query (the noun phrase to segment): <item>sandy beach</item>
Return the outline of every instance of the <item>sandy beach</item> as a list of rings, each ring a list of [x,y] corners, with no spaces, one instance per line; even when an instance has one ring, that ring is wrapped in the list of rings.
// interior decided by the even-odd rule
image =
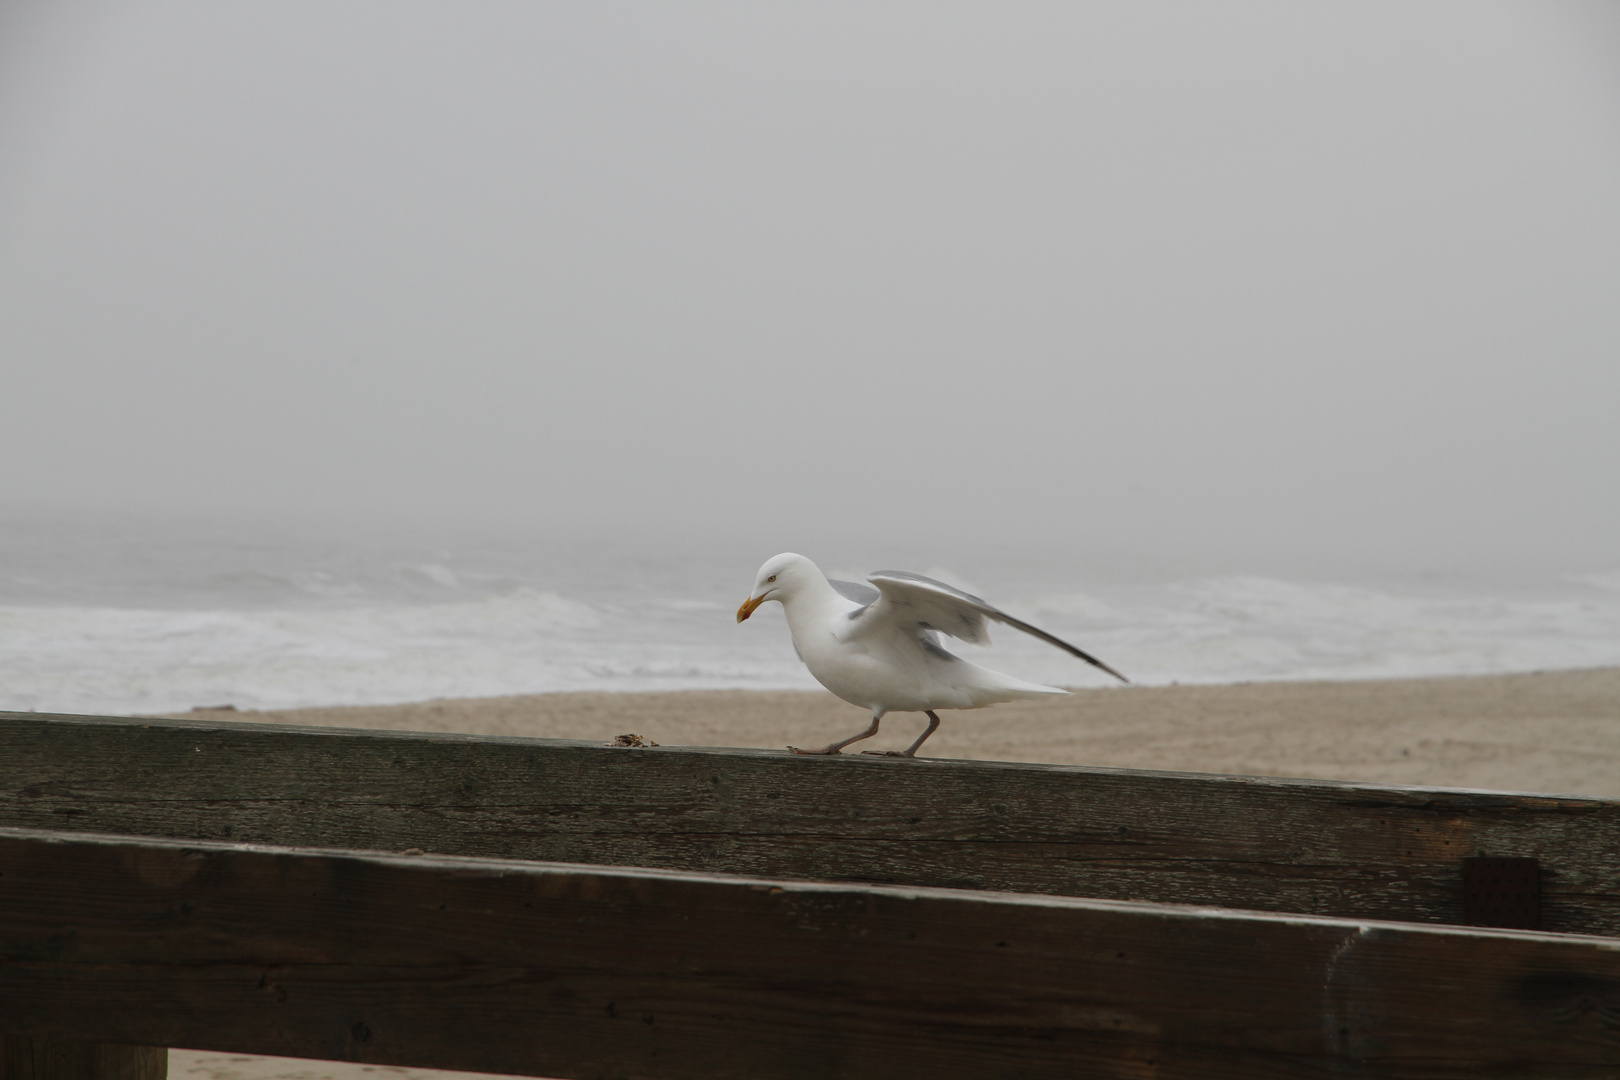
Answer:
[[[1066,697],[943,714],[942,727],[923,747],[923,756],[1285,776],[1620,796],[1620,667],[1572,671],[1417,679],[1078,689]],[[432,701],[414,704],[292,710],[188,713],[261,722],[602,740],[631,732],[661,744],[767,748],[819,745],[863,730],[868,714],[823,692],[719,690],[654,693],[567,693]],[[921,714],[890,714],[877,737],[849,749],[900,749],[926,726]]]
[[[1620,797],[1620,667],[1571,671],[1422,679],[1083,689],[1066,698],[943,714],[943,725],[924,747],[928,756],[1305,777]],[[822,692],[690,691],[666,693],[575,693],[432,701],[405,705],[191,714],[261,722],[602,740],[631,732],[661,744],[775,748],[823,743],[862,729],[866,714]],[[175,1049],[170,1052],[174,1080],[450,1080],[462,1074]],[[875,749],[903,748],[924,726],[920,715],[895,714],[869,744]]]

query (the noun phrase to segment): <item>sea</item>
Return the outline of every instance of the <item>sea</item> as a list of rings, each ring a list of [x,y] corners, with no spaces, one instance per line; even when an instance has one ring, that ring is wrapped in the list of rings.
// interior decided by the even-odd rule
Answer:
[[[734,618],[761,562],[782,549],[800,550],[833,576],[856,580],[877,569],[908,569],[950,582],[1099,656],[1140,684],[1405,677],[1566,669],[1620,664],[1620,564],[1558,571],[1457,571],[1435,566],[1353,571],[1298,570],[1232,560],[1224,565],[1018,542],[842,537],[832,541],[699,535],[634,528],[566,531],[539,527],[446,528],[375,522],[344,526],[163,517],[93,518],[82,516],[0,518],[0,709],[133,715],[229,705],[242,709],[386,703],[561,691],[816,688],[795,655],[777,604],[740,626]],[[951,645],[969,659],[1036,681],[1072,687],[1107,685],[1108,676],[1008,627],[994,627],[992,648]]]

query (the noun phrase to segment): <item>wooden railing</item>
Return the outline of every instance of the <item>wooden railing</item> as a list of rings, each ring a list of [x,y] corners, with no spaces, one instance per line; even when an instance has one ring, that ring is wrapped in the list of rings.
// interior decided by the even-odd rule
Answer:
[[[0,713],[0,1022],[7,1076],[50,1046],[156,1045],[564,1077],[1027,1077],[1620,1076],[1620,802],[1598,799],[977,762],[811,759],[762,751],[610,748],[579,742]],[[1534,903],[1492,907],[1479,859],[1514,858]],[[1492,910],[1535,911],[1545,933],[1457,926]],[[100,1076],[135,1076],[129,1063],[102,1065]]]

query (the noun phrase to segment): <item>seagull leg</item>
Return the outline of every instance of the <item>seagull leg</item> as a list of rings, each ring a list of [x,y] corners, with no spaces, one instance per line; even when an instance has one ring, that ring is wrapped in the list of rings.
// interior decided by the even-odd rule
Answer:
[[[836,755],[841,753],[842,748],[850,744],[873,736],[878,732],[880,720],[886,710],[874,709],[870,727],[865,731],[842,741],[833,743],[821,748],[808,750],[791,746],[787,748],[798,754],[823,755]]]
[[[931,710],[924,710],[930,721],[926,730],[904,751],[863,751],[864,754],[876,756],[914,757],[918,749],[922,744],[939,726],[941,722],[937,714]]]

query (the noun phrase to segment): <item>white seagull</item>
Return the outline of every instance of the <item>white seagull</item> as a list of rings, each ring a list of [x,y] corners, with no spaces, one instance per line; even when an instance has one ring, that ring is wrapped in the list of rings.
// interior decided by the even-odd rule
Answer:
[[[879,571],[868,576],[869,585],[828,579],[810,558],[785,552],[768,560],[760,569],[751,594],[737,611],[737,622],[745,621],[763,603],[774,600],[782,604],[798,655],[815,678],[838,698],[872,710],[871,727],[857,735],[812,751],[789,746],[795,753],[835,755],[848,745],[877,734],[881,718],[889,711],[925,712],[930,725],[907,750],[885,754],[910,758],[941,723],[935,709],[973,709],[1007,701],[1068,693],[1061,689],[1028,682],[967,662],[942,648],[937,635],[941,632],[973,644],[989,644],[986,619],[1007,624],[1058,647],[1127,683],[1128,679],[1097,658],[962,591],[935,580],[905,571]]]

